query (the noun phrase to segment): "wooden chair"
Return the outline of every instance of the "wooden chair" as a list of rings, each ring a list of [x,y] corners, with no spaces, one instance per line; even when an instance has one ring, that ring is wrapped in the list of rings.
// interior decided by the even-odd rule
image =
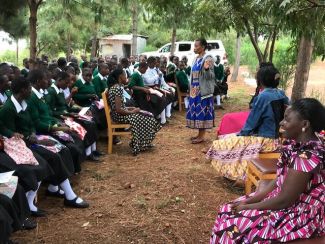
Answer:
[[[177,91],[178,97],[178,101],[179,109],[180,113],[182,111],[182,107],[183,103],[185,107],[185,105],[184,98],[189,96],[189,93],[187,93],[181,92],[180,88],[178,84],[178,80],[176,79],[175,78]]]
[[[277,162],[280,155],[279,153],[261,153],[260,155],[259,153],[259,158],[253,159],[248,162],[246,177],[245,184],[245,194],[248,195],[252,192],[252,187],[253,185],[257,187],[258,187],[259,183],[268,180],[272,180],[276,178],[276,176]]]
[[[108,154],[112,154],[113,141],[113,137],[114,135],[118,135],[122,136],[131,135],[131,132],[129,131],[116,131],[116,129],[126,129],[130,127],[130,124],[117,124],[112,121],[111,114],[111,109],[107,98],[107,94],[108,90],[107,89],[102,93],[102,97],[104,105],[105,112],[107,123],[108,144]]]

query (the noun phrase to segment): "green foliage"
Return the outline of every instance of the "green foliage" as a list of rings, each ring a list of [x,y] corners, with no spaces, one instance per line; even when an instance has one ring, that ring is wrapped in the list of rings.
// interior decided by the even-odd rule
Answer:
[[[3,52],[0,53],[0,63],[3,62],[9,62],[14,64],[19,67],[22,67],[23,59],[29,56],[29,51],[28,49],[24,49],[19,53],[18,60],[18,64],[16,61],[16,52],[11,50],[7,50]]]

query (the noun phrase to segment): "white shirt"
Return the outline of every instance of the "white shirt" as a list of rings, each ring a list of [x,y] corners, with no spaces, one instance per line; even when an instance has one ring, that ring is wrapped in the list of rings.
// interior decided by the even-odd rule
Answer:
[[[63,91],[60,87],[60,89],[54,84],[52,84],[51,87],[53,87],[55,90],[57,94],[64,92]]]
[[[3,105],[7,100],[8,98],[6,94],[7,93],[2,93],[4,94],[0,93],[0,100]]]
[[[25,100],[23,100],[21,104],[17,101],[13,95],[11,97],[11,101],[12,101],[16,109],[17,113],[20,113],[21,111],[25,111],[27,107],[27,104]]]
[[[153,86],[159,84],[159,76],[156,70],[154,69],[156,68],[152,68],[152,69],[148,67],[146,71],[143,75],[144,84],[148,86]]]
[[[33,86],[32,88],[32,92],[40,99],[43,98],[42,88],[40,91],[36,90]]]
[[[67,89],[63,90],[64,96],[66,100],[70,95],[71,93],[69,88],[65,88]]]

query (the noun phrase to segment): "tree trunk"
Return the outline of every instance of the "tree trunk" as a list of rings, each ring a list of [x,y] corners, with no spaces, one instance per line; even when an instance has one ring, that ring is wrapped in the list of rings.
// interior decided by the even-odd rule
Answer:
[[[70,33],[68,30],[67,37],[67,47],[66,58],[69,63],[71,56],[71,38]]]
[[[91,52],[91,58],[96,57],[97,49],[97,30],[93,35],[92,41]]]
[[[132,6],[132,40],[131,55],[133,56],[137,55],[137,44],[138,32],[137,34],[138,28],[138,4],[136,0],[134,0]]]
[[[174,55],[175,51],[176,34],[177,29],[176,24],[174,24],[173,27],[172,31],[171,44],[171,49],[170,54],[173,55]]]
[[[238,73],[239,73],[240,61],[240,57],[241,41],[240,35],[241,34],[237,33],[236,44],[236,55],[234,67],[231,78],[231,82],[233,82],[237,81]]]
[[[256,41],[254,37],[254,36],[251,30],[247,19],[245,18],[243,18],[244,26],[245,24],[246,29],[254,48],[256,52],[256,53],[259,63],[262,63],[263,61],[263,56],[261,51],[258,45],[257,39]]]
[[[303,98],[305,95],[306,88],[308,80],[310,67],[312,56],[314,46],[314,42],[311,38],[306,36],[302,36],[300,40],[300,41],[297,60],[297,64],[292,92],[291,100],[294,101]]]
[[[273,58],[275,43],[277,35],[277,26],[275,26],[273,32],[272,37],[272,41],[270,49],[269,60],[269,62],[273,63],[271,62],[273,62]]]
[[[30,13],[29,22],[30,40],[30,58],[34,60],[36,59],[37,47],[36,48],[37,33],[36,29],[37,25],[37,12],[39,4],[36,0],[30,0],[28,1]]]
[[[269,53],[270,42],[271,40],[273,31],[271,31],[269,36],[268,37],[266,45],[264,50],[263,59],[265,61],[267,60]]]
[[[16,39],[16,64],[18,67],[19,63],[19,59],[18,61],[19,57],[19,39]]]

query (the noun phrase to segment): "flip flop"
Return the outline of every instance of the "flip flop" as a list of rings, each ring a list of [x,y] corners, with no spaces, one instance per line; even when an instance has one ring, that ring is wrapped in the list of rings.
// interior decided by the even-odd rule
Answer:
[[[199,144],[204,142],[206,140],[202,139],[199,140],[197,139],[193,140],[192,139],[192,144]]]
[[[195,137],[191,137],[190,140],[192,141],[197,139],[199,137],[197,136],[193,136]]]

